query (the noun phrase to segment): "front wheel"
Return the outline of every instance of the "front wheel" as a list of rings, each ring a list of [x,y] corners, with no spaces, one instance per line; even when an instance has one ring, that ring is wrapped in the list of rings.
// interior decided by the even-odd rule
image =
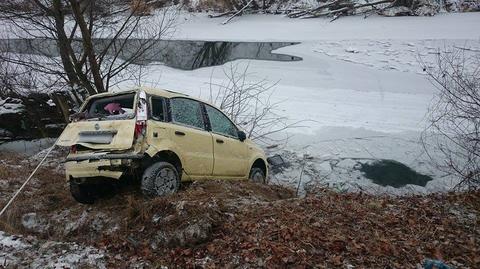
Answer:
[[[155,162],[145,170],[142,177],[141,188],[143,193],[148,196],[162,196],[176,192],[180,186],[180,180],[179,173],[175,167],[171,164],[167,162]]]
[[[250,172],[249,177],[249,178],[252,182],[259,183],[266,183],[266,178],[264,170],[258,167],[253,167]]]

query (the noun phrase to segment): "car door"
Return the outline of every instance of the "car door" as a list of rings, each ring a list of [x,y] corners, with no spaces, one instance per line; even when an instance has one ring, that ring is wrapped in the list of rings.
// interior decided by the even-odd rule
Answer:
[[[182,165],[185,171],[188,176],[211,176],[213,169],[213,152],[212,137],[211,133],[207,131],[201,105],[198,101],[181,97],[170,98],[169,102],[171,121],[170,136],[176,147],[182,161]]]
[[[213,175],[217,177],[219,176],[236,177],[245,177],[247,169],[247,145],[238,139],[238,130],[234,124],[219,110],[209,105],[205,104],[205,110],[207,114],[212,134],[214,154],[214,164]]]

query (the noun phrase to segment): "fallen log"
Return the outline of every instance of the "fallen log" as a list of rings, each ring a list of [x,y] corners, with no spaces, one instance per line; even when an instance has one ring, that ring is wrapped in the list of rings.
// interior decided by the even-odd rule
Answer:
[[[373,6],[380,4],[388,3],[392,3],[395,1],[391,0],[382,0],[380,1],[379,1],[371,3],[367,3],[359,5],[354,6],[355,10],[356,9],[364,7]]]
[[[237,12],[233,14],[233,15],[223,22],[222,21],[222,25],[225,25],[226,24],[235,17],[242,13],[243,13],[243,11],[255,0],[250,0],[248,3]]]
[[[355,4],[350,0],[335,0],[326,2],[314,7],[306,9],[296,9],[298,8],[279,10],[280,9],[274,11],[265,9],[259,10],[255,4],[254,0],[250,0],[240,9],[226,12],[214,15],[207,15],[211,18],[215,18],[232,15],[222,22],[222,25],[229,23],[234,18],[247,12],[248,7],[248,12],[252,14],[260,12],[267,13],[272,13],[276,14],[281,13],[286,14],[287,17],[292,18],[300,18],[305,19],[312,18],[316,18],[324,16],[333,16],[331,22],[334,21],[340,17],[355,14],[364,14],[381,12],[393,7],[398,0],[381,0],[374,2],[369,2],[361,4]],[[377,8],[377,6],[382,4],[390,4],[381,8]],[[372,7],[369,9],[363,9],[361,8]]]
[[[303,13],[297,12],[295,16],[290,18],[301,18],[303,19],[316,18],[324,16],[335,15],[335,17],[332,21],[336,20],[342,15],[350,13],[351,14],[355,14],[358,9],[366,7],[372,7],[376,9],[375,5],[390,3],[394,3],[396,0],[381,0],[375,2],[355,5],[350,2],[340,1],[330,2],[323,5],[312,10],[307,10]],[[321,11],[320,10],[328,8],[331,8],[334,7],[336,8],[332,10]],[[387,8],[392,6],[390,4]],[[315,12],[319,11],[321,12]]]
[[[328,8],[337,4],[343,0],[337,0],[329,2],[328,2],[318,6],[317,7],[290,13],[286,15],[289,17],[292,18],[298,18],[310,13],[317,11],[321,9]]]
[[[237,11],[233,10],[235,11],[229,11],[218,14],[212,15],[214,14],[209,14],[208,17],[211,18],[217,18],[233,14]]]
[[[309,16],[300,17],[303,19],[315,18],[323,16],[326,16],[334,14],[341,13],[351,10],[353,9],[350,7],[343,7],[341,8],[324,12],[316,13],[313,14]]]

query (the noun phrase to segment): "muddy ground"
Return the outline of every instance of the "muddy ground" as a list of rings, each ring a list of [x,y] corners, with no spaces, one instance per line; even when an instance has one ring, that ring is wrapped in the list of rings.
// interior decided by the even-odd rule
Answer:
[[[231,181],[210,181],[184,184],[180,192],[170,196],[152,199],[145,198],[137,190],[136,185],[123,186],[92,205],[79,205],[70,196],[61,167],[56,158],[62,158],[60,153],[48,162],[49,166],[41,169],[23,193],[0,220],[0,259],[0,268],[58,267],[75,268],[181,268],[263,268],[417,268],[426,259],[438,259],[455,268],[480,268],[480,192],[456,193],[398,197],[376,196],[359,193],[338,193],[324,189],[311,190],[304,199],[295,197],[293,190],[280,186]],[[0,205],[4,205],[14,191],[34,167],[37,159],[8,154],[0,154]]]

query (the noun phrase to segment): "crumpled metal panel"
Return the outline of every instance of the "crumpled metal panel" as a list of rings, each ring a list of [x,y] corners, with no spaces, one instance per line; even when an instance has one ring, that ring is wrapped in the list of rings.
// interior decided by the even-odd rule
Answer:
[[[56,145],[63,146],[71,146],[77,144],[93,149],[119,150],[130,149],[133,144],[134,137],[135,119],[131,119],[127,120],[103,121],[82,121],[70,123],[63,132]],[[112,135],[111,131],[116,131],[116,134]]]

